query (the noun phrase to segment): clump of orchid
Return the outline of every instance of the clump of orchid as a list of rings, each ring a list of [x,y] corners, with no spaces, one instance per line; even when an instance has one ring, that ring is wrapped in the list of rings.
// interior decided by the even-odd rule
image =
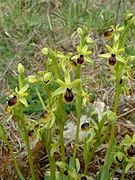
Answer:
[[[111,46],[107,44],[105,46],[108,51],[106,54],[100,54],[99,57],[108,59],[108,63],[112,71],[112,75],[114,80],[115,80],[115,89],[114,102],[113,111],[116,115],[118,106],[119,98],[120,94],[125,90],[127,90],[126,85],[126,81],[128,77],[128,76],[131,78],[127,72],[128,72],[130,65],[128,65],[128,62],[133,60],[135,57],[131,56],[128,54],[126,54],[124,46],[127,39],[128,34],[130,27],[134,26],[135,24],[135,17],[133,14],[129,13],[127,13],[125,17],[124,25],[123,26],[117,25],[116,27],[112,27],[109,31],[104,33],[105,38],[107,39],[111,39],[112,41],[112,46]],[[113,152],[115,151],[116,145],[114,134],[115,132],[115,123],[116,122],[112,123],[111,132],[111,137],[109,143],[109,148],[106,154],[106,157],[109,157],[109,153],[111,153],[109,162],[106,166],[106,162],[104,165],[100,170],[100,172],[98,176],[101,179],[103,179],[109,175],[109,168],[110,168],[113,161],[114,154]],[[112,154],[112,158],[111,156]]]

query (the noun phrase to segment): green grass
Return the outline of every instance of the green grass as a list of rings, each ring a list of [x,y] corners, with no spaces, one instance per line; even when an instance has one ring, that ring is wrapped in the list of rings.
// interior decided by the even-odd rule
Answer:
[[[55,43],[61,41],[63,38],[68,40],[72,33],[76,30],[78,26],[85,26],[89,28],[93,33],[97,32],[101,35],[108,27],[114,23],[118,4],[114,1],[107,2],[103,3],[98,2],[95,0],[59,0],[61,6],[57,7],[54,0],[39,1],[35,0],[0,0],[0,42],[0,68],[1,82],[6,81],[13,90],[17,84],[16,77],[17,65],[20,61],[24,65],[29,73],[33,68],[37,68],[38,64],[40,68],[44,66],[44,59],[41,54],[40,51],[44,46],[55,47]],[[0,103],[5,103],[5,94],[7,87],[5,84],[5,89],[4,93],[0,96]],[[121,15],[123,12],[123,6],[121,6]],[[127,4],[132,4],[135,2],[131,2]]]

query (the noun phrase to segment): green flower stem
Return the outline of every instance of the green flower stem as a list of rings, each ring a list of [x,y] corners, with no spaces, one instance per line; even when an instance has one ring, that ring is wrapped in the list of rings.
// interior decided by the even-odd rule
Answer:
[[[77,146],[79,142],[79,133],[80,125],[81,111],[81,97],[79,94],[77,97],[76,110],[77,108],[77,123],[76,132],[75,143],[73,155],[74,161],[76,159],[77,147]]]
[[[48,134],[44,132],[39,133],[41,134],[41,138],[45,147],[45,149],[46,149],[49,160],[50,170],[51,175],[50,176],[50,180],[55,180],[55,161],[54,156],[51,156],[50,153],[50,141],[49,143],[50,135],[48,131]]]
[[[62,157],[62,161],[65,162],[65,153],[64,140],[63,134],[64,130],[64,124],[62,123],[60,123],[60,141],[61,147],[61,151],[62,155],[61,153]]]
[[[51,93],[49,88],[47,84],[44,85],[45,89],[45,90],[47,94],[49,102],[49,107],[51,104]]]
[[[19,177],[21,180],[25,180],[24,176],[23,175],[20,170],[19,165],[18,167],[18,163],[16,159],[12,148],[6,136],[2,125],[0,125],[3,132],[3,139],[6,143],[7,144],[13,159],[15,167]]]
[[[43,110],[46,110],[46,107],[40,93],[38,89],[39,88],[36,88],[36,92],[40,101],[40,102],[42,106]]]
[[[121,93],[120,89],[121,89],[119,84],[117,82],[116,84],[116,89],[114,99],[114,103],[113,112],[117,113],[117,110],[119,101],[120,91]]]
[[[15,114],[19,125],[19,129],[20,127],[23,131],[23,138],[26,145],[27,150],[28,154],[28,158],[30,167],[31,176],[32,180],[33,180],[37,179],[35,177],[35,169],[33,163],[32,156],[31,152],[30,147],[28,136],[28,135],[25,123],[24,114],[22,112],[22,107],[20,107],[19,111],[16,111]],[[21,123],[21,128],[20,125],[20,121]]]
[[[82,99],[81,98],[81,94],[80,95],[77,95],[76,100],[76,105],[77,117],[77,121],[76,132],[75,143],[73,155],[74,161],[75,162],[77,150],[77,146],[79,142],[79,131],[80,125],[81,111],[81,103]],[[80,73],[81,65],[78,65],[76,73],[76,78],[79,79],[80,77]],[[80,92],[81,93],[81,85],[79,82],[78,88]]]
[[[104,141],[108,134],[109,130],[109,129],[106,130],[104,134],[104,136],[101,140],[101,133],[102,129],[104,126],[104,124],[106,120],[106,116],[103,116],[102,120],[100,122],[98,129],[97,135],[97,139],[94,145],[93,146],[92,150],[90,152],[90,148],[91,142],[87,145],[87,152],[85,146],[85,141],[84,144],[84,149],[85,147],[84,152],[84,156],[88,157],[86,159],[85,161],[84,159],[85,163],[84,175],[87,175],[88,171],[89,161],[90,163],[91,159],[98,148]]]
[[[52,157],[48,151],[48,153],[49,161],[51,173],[50,180],[54,180],[55,178],[55,160],[53,155]]]
[[[24,118],[23,117],[19,120],[21,120],[23,131],[24,129],[24,139],[26,146],[28,154],[28,158],[30,167],[31,175],[32,180],[33,180],[37,179],[35,177],[35,169],[33,163],[32,154],[31,153],[29,141],[28,136],[27,130],[25,124]]]

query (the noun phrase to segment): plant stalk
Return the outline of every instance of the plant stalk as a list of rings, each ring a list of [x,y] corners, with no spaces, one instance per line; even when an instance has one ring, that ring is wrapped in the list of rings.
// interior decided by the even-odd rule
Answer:
[[[29,141],[28,136],[27,130],[25,124],[25,123],[24,119],[23,114],[20,119],[22,124],[22,127],[24,131],[24,139],[26,146],[28,154],[28,158],[30,167],[31,176],[32,180],[33,180],[37,179],[35,177],[35,169],[33,163],[32,154],[31,153]]]
[[[64,137],[63,136],[64,126],[62,122],[60,124],[60,141],[61,147],[61,151],[62,155],[61,153],[62,157],[62,161],[65,162],[65,152],[64,141]]]
[[[13,159],[16,171],[17,171],[18,175],[21,180],[25,180],[25,179],[22,173],[21,172],[20,167],[19,169],[18,163],[16,159],[12,148],[6,136],[2,125],[0,125],[3,132],[3,138],[6,143],[7,144]]]

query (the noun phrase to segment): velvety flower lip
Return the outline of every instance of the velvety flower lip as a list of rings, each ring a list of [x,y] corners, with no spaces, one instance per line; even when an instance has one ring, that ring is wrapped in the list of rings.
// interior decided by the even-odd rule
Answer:
[[[81,129],[82,131],[86,131],[90,129],[90,126],[88,122],[86,122],[81,125]]]
[[[105,39],[111,39],[112,38],[114,34],[114,30],[112,28],[110,29],[109,30],[104,32],[104,35]]]
[[[71,89],[67,88],[64,94],[64,100],[67,102],[72,102],[74,98],[74,95]]]
[[[13,97],[8,100],[8,106],[12,106],[16,104],[17,102],[17,96],[15,94]]]
[[[117,61],[115,53],[114,55],[113,53],[109,59],[108,58],[109,65],[114,66],[115,65]]]
[[[85,60],[84,58],[84,54],[83,56],[81,53],[79,58],[77,58],[77,63],[79,64],[83,64]]]

